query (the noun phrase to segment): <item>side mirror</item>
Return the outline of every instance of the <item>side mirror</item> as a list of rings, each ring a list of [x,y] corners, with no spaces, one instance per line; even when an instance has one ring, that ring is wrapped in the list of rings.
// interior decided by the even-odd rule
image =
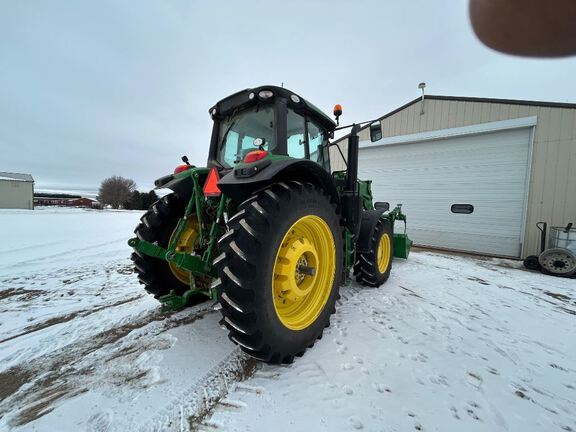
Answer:
[[[374,142],[379,140],[382,139],[382,128],[381,123],[380,121],[376,121],[370,124],[370,136],[371,142]]]
[[[387,211],[389,210],[390,206],[389,202],[375,202],[374,204],[374,208],[378,210]]]
[[[342,106],[338,104],[337,103],[334,107],[333,112],[334,115],[336,120],[337,125],[339,125],[339,118],[342,114],[343,110],[342,111]]]

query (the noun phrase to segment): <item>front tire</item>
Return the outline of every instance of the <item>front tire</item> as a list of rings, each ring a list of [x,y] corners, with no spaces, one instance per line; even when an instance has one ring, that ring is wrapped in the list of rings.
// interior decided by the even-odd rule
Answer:
[[[388,279],[391,271],[393,256],[393,229],[391,223],[385,219],[379,219],[372,233],[370,244],[370,251],[367,253],[358,253],[358,260],[354,267],[354,272],[357,281],[366,286],[379,287]]]
[[[219,289],[223,323],[229,331],[229,338],[240,346],[243,351],[255,358],[270,363],[291,363],[296,355],[300,355],[319,338],[329,323],[330,315],[335,312],[335,303],[338,297],[343,257],[342,238],[338,215],[328,196],[314,185],[291,182],[274,184],[252,196],[238,207],[239,211],[228,221],[229,230],[218,242],[222,253],[214,262],[220,276],[214,285]]]

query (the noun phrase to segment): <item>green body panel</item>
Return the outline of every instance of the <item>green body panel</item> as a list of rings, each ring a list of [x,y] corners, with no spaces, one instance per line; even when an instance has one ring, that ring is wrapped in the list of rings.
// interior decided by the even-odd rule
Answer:
[[[345,248],[344,255],[344,271],[347,275],[352,268],[354,264],[354,253],[353,234],[345,227],[343,234],[343,238],[344,242],[343,243]]]
[[[371,189],[371,185],[372,181],[370,180],[358,180],[358,188],[362,201],[364,210],[370,210],[374,209],[373,204],[373,198]]]
[[[372,180],[361,180],[359,178],[357,182],[358,186],[358,191],[361,197],[364,210],[370,210],[374,209],[373,204],[373,197],[371,189]],[[341,183],[345,182],[347,173],[346,171],[338,171],[333,173],[333,177],[336,181]],[[338,186],[339,193],[342,191],[342,187]]]
[[[394,243],[394,257],[402,258],[407,260],[412,244],[412,242],[405,233],[401,234],[394,234],[393,245]]]
[[[406,216],[402,211],[402,205],[398,204],[394,209],[382,215],[383,218],[389,221],[392,227],[394,235],[394,257],[401,258],[407,258],[412,245],[412,241],[408,237],[406,233]],[[374,210],[373,197],[371,187],[372,181],[358,179],[358,191],[361,197],[364,210]],[[353,266],[354,260],[354,252],[353,235],[346,229],[344,233],[344,244],[346,248],[345,259],[345,263],[344,267],[346,272]],[[333,177],[338,181],[343,182],[346,178],[346,171],[333,172]],[[396,221],[402,221],[404,224],[404,233],[396,233]]]
[[[398,204],[395,208],[384,216],[386,218],[391,222],[394,228],[395,221],[402,221],[404,224],[404,233],[396,233],[394,229],[394,257],[402,258],[406,259],[408,257],[412,242],[408,237],[406,233],[406,215],[402,211],[402,205]]]

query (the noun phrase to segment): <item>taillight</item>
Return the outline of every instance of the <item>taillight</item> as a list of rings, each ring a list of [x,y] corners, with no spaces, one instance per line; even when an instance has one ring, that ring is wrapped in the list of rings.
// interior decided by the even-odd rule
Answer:
[[[193,167],[191,165],[183,164],[177,166],[174,171],[174,174],[178,174],[179,173],[187,170]]]
[[[250,163],[258,161],[262,159],[268,155],[268,151],[262,150],[255,150],[246,154],[243,161],[245,163]]]
[[[203,192],[205,197],[216,197],[221,195],[221,192],[217,184],[219,180],[219,175],[217,170],[214,166],[210,171],[207,178],[203,188]]]

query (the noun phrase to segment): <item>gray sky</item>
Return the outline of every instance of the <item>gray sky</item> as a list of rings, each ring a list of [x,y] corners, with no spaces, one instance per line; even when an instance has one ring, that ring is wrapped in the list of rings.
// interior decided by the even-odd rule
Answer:
[[[537,60],[509,57],[486,48],[475,39],[469,24],[466,0],[362,1],[211,1],[88,1],[0,0],[0,171],[32,173],[37,189],[96,190],[103,179],[114,174],[133,178],[141,190],[148,190],[155,179],[172,171],[185,153],[195,165],[205,165],[211,129],[208,109],[217,100],[243,88],[282,83],[329,113],[336,102],[344,106],[343,122],[361,121],[381,115],[419,96],[418,83],[426,80],[429,94],[576,102],[573,79],[576,75],[576,58],[557,60]]]

